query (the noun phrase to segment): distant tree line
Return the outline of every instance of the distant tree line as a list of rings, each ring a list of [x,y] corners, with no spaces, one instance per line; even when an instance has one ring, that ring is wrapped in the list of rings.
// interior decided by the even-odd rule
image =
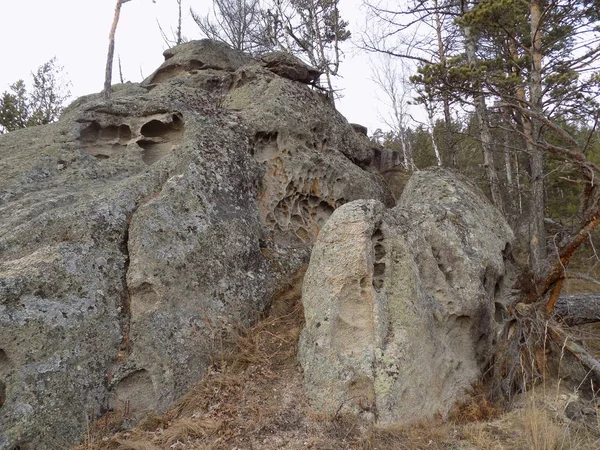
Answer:
[[[31,126],[47,124],[57,120],[64,108],[64,104],[70,95],[69,87],[70,83],[64,78],[63,69],[57,62],[56,57],[41,65],[32,75],[32,88],[28,90],[24,80],[19,80],[12,84],[2,95],[0,99],[0,134]]]

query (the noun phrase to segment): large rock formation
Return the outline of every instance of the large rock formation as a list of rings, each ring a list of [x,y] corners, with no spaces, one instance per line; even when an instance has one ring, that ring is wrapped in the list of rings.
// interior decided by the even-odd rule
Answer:
[[[495,320],[502,321],[503,301],[507,293],[509,268],[507,258],[513,238],[512,232],[501,214],[487,201],[479,190],[464,179],[446,171],[435,169],[416,173],[407,184],[398,206],[390,210],[377,200],[358,200],[338,208],[323,228],[314,247],[303,287],[306,326],[301,335],[299,357],[304,370],[305,385],[313,406],[320,412],[332,415],[350,413],[384,424],[405,424],[438,414],[445,415],[478,378],[487,360],[496,329]]]
[[[371,164],[373,150],[318,91],[271,72],[275,60],[259,61],[211,41],[197,41],[166,51],[165,62],[145,83],[116,86],[110,102],[94,94],[74,101],[58,123],[11,133],[0,138],[0,424],[0,448],[60,449],[80,438],[89,420],[110,409],[126,408],[133,417],[151,409],[164,410],[201,376],[231,325],[252,323],[288,278],[306,264],[320,227],[337,207],[354,199],[371,198],[392,206],[393,198]]]

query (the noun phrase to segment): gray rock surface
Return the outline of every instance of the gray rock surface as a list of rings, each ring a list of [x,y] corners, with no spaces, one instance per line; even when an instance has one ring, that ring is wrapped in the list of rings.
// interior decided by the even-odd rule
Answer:
[[[0,137],[0,343],[0,448],[61,449],[80,439],[90,419],[110,409],[126,409],[136,418],[150,409],[165,410],[201,376],[231,326],[252,323],[269,303],[272,295],[306,264],[317,233],[336,206],[360,198],[374,198],[389,205],[394,202],[382,179],[369,165],[372,156],[348,123],[321,96],[304,85],[277,76],[247,56],[210,41],[198,41],[167,51],[165,64],[142,85],[121,85],[109,102],[94,94],[76,101],[56,124],[17,131]]]
[[[446,171],[433,169],[416,173],[406,186],[399,205],[390,210],[376,200],[361,200],[349,203],[337,209],[323,228],[314,247],[303,287],[306,326],[300,338],[299,358],[304,370],[306,390],[315,409],[324,414],[355,414],[382,424],[406,424],[439,414],[445,416],[478,378],[485,365],[497,329],[496,310],[501,310],[509,283],[510,265],[507,258],[513,238],[512,232],[502,216],[485,198],[479,190],[464,179]]]
[[[250,56],[233,49],[225,43],[206,39],[198,41],[191,41],[166,50],[163,54],[165,61],[159,68],[142,83],[144,85],[151,85],[161,83],[171,78],[193,75],[197,74],[201,71],[213,70],[229,72],[234,71],[246,64],[256,63]]]
[[[281,51],[276,51],[262,55],[261,60],[266,68],[275,74],[293,81],[297,81],[302,83],[309,84],[316,82],[319,78],[322,72],[304,63],[300,59],[289,53]]]

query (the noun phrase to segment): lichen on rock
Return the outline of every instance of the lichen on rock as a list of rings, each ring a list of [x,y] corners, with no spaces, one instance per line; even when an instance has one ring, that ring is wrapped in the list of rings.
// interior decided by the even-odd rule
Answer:
[[[479,190],[463,178],[445,170],[431,169],[415,173],[406,187],[398,206],[388,209],[378,201],[359,200],[346,204],[335,211],[321,232],[313,250],[303,289],[306,324],[300,339],[299,358],[303,368],[307,393],[316,411],[331,415],[352,414],[387,425],[404,425],[437,415],[445,416],[478,379],[487,362],[498,325],[494,320],[496,306],[505,301],[511,274],[509,255],[513,234],[503,217],[485,198]]]
[[[223,45],[206,40],[190,42],[165,52],[166,62],[144,83],[120,85],[108,102],[96,93],[74,101],[58,123],[0,135],[0,346],[0,450],[18,446],[45,449],[62,448],[81,439],[89,420],[119,408],[138,418],[150,409],[165,411],[200,378],[231,328],[254,322],[280,288],[307,263],[313,243],[330,214],[343,203],[361,198],[374,198],[391,206],[394,201],[382,178],[371,165],[372,147],[359,138],[344,118],[316,91],[264,68],[263,63]]]

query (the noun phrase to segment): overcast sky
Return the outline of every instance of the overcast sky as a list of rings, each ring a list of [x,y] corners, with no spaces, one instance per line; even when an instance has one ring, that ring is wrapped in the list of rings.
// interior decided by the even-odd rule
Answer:
[[[11,83],[22,78],[30,85],[30,72],[54,56],[65,69],[72,84],[71,91],[74,98],[102,90],[108,39],[108,35],[114,12],[115,0],[2,0],[0,19],[0,40],[2,44],[2,66],[0,70],[0,92],[5,91]],[[116,55],[120,56],[125,80],[137,82],[152,73],[163,61],[162,53],[167,47],[161,37],[157,23],[159,20],[165,32],[176,25],[177,19],[177,4],[175,0],[133,0],[123,5],[116,37]],[[338,109],[352,122],[357,122],[367,126],[370,132],[379,127],[385,128],[380,119],[380,113],[385,110],[377,99],[377,90],[371,78],[369,57],[348,47],[340,72],[344,77],[337,83],[343,90],[344,97],[337,104]],[[205,11],[212,4],[211,0],[188,0],[184,2],[185,17],[183,33],[189,39],[202,38],[189,13],[190,5],[197,11]],[[351,31],[356,30],[364,25],[364,11],[360,11],[361,0],[340,0],[341,17],[351,22]],[[115,55],[115,67],[113,71],[113,82],[119,81]]]

